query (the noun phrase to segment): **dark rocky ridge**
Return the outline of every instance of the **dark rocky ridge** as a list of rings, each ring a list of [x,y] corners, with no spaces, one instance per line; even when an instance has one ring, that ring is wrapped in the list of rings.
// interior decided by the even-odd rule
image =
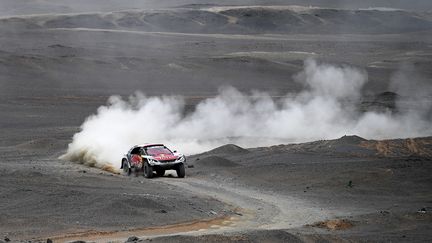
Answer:
[[[10,0],[1,0],[0,15],[13,15],[32,14],[55,13],[71,13],[97,11],[113,11],[121,9],[139,9],[146,8],[150,9],[182,6],[186,6],[190,7],[195,6],[201,7],[204,5],[208,6],[223,5],[292,5],[317,6],[324,7],[352,9],[376,7],[389,7],[397,9],[402,9],[426,11],[432,10],[432,7],[429,0],[394,1],[396,0],[364,0],[360,1],[356,0],[272,0],[239,0],[235,1],[227,0],[219,0],[214,5],[211,1],[193,0],[149,0],[145,1],[139,0],[77,0],[73,1],[67,0],[22,1]]]
[[[432,29],[432,14],[425,12],[361,10],[351,10],[316,8],[308,8],[298,9],[286,7],[255,7],[233,8],[226,7],[220,10],[214,10],[210,8],[187,8],[156,10],[139,10],[108,13],[68,14],[49,16],[17,17],[0,19],[1,27],[10,29],[21,28],[31,29],[40,28],[89,28],[145,31],[164,32],[202,33],[257,34],[347,34],[400,33],[420,31],[428,31]]]
[[[232,155],[248,153],[249,152],[248,150],[234,144],[227,144],[211,150],[205,153],[206,154],[214,155],[215,154],[227,154]]]
[[[366,157],[372,157],[376,156],[383,157],[415,157],[432,158],[432,137],[400,139],[376,140],[368,140],[355,135],[350,135],[332,140],[323,140],[306,143],[282,145],[273,146],[266,148],[262,148],[252,149],[257,151],[266,150],[274,152],[312,153],[325,154]]]

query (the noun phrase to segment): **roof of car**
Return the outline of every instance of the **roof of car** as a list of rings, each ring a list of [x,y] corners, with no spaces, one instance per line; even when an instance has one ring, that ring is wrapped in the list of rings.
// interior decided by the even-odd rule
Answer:
[[[162,144],[143,144],[141,145],[136,145],[136,147],[145,147],[160,146],[165,146]]]

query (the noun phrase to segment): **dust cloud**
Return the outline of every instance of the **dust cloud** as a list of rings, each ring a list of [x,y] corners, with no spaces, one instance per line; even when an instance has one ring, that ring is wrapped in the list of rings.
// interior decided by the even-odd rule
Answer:
[[[275,99],[265,92],[253,91],[249,93],[243,93],[232,87],[221,87],[218,96],[202,100],[191,112],[186,112],[185,97],[174,96],[149,97],[139,92],[125,100],[117,96],[110,97],[107,105],[100,107],[95,114],[87,118],[81,127],[81,131],[74,135],[66,154],[60,158],[102,168],[108,166],[119,168],[122,155],[133,145],[145,143],[163,143],[186,154],[199,153],[227,143],[233,143],[246,147],[265,146],[283,143],[302,142],[321,139],[333,139],[348,134],[354,134],[371,139],[396,138],[432,135],[431,118],[426,115],[431,108],[431,103],[416,109],[406,108],[397,113],[391,110],[379,111],[360,111],[361,93],[363,86],[367,81],[367,72],[350,66],[320,63],[314,60],[306,60],[302,71],[293,78],[304,85],[303,91]],[[393,87],[402,93],[404,87],[398,84],[399,80],[404,78],[403,74],[397,73],[394,78]]]

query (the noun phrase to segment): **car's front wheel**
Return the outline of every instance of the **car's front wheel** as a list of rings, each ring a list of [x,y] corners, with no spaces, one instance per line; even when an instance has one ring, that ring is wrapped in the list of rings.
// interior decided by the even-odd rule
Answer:
[[[123,172],[127,175],[129,176],[131,173],[131,168],[129,168],[129,166],[127,162],[127,160],[123,160],[122,163]]]
[[[143,172],[144,176],[144,177],[148,178],[152,178],[153,176],[153,167],[146,161],[144,164]]]
[[[178,165],[176,169],[177,175],[180,178],[184,178],[185,176],[185,167],[183,163],[182,163]]]

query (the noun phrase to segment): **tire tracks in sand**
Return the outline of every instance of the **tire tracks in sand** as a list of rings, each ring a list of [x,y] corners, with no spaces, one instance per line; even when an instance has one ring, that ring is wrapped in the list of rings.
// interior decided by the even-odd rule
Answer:
[[[285,229],[292,228],[314,223],[326,219],[346,214],[346,212],[331,210],[325,210],[309,202],[296,198],[267,191],[252,188],[241,185],[214,180],[207,180],[196,178],[187,178],[183,181],[176,178],[165,178],[159,182],[178,187],[181,190],[189,191],[196,195],[214,198],[222,202],[235,209],[233,215],[225,215],[209,219],[197,220],[170,225],[140,228],[122,231],[90,231],[67,234],[51,237],[49,238],[57,242],[68,242],[79,240],[98,242],[123,242],[129,237],[133,235],[141,238],[149,238],[163,236],[183,234],[184,235],[196,235],[226,233],[250,230],[264,229]]]

